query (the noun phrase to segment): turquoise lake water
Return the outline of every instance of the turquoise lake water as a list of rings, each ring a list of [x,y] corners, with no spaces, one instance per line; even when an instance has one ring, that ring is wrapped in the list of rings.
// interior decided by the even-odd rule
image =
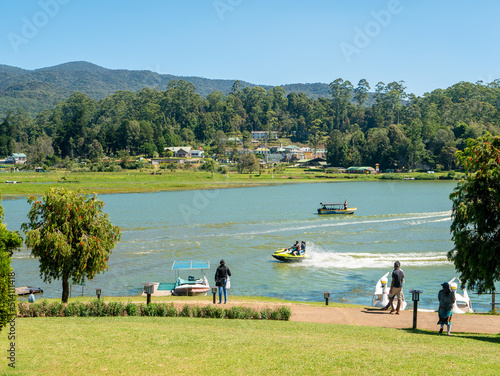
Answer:
[[[143,282],[173,282],[175,275],[170,269],[174,260],[192,260],[209,261],[212,266],[207,275],[211,282],[220,259],[224,258],[232,273],[230,295],[262,295],[301,301],[323,301],[323,291],[331,291],[331,300],[370,305],[375,284],[381,276],[392,269],[394,261],[399,260],[406,275],[404,290],[409,301],[408,289],[423,289],[419,308],[437,309],[437,295],[442,283],[456,276],[453,265],[447,261],[446,252],[453,248],[450,231],[451,202],[449,196],[457,182],[392,181],[388,182],[349,182],[294,184],[264,187],[194,191],[99,195],[112,222],[122,229],[122,238],[110,258],[109,271],[85,283],[84,294],[93,296],[95,287],[101,287],[104,295],[139,295]],[[61,281],[46,284],[39,278],[38,261],[30,257],[30,250],[24,249],[14,255],[12,263],[16,273],[16,286],[41,286],[45,297],[61,297]],[[270,256],[276,249],[292,245],[297,240],[307,242],[310,258],[299,264],[284,264]],[[26,199],[3,200],[7,225],[10,230],[19,230],[29,209]],[[320,202],[345,202],[358,209],[354,215],[344,216],[333,215],[321,216],[315,214]],[[491,296],[470,294],[473,308],[479,311],[487,311]],[[81,295],[82,286],[73,286],[72,295]]]

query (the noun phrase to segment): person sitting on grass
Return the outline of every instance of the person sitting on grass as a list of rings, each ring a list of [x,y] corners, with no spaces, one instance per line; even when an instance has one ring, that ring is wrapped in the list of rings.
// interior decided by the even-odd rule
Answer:
[[[28,302],[33,303],[35,303],[35,299],[36,301],[34,294],[33,295],[33,290],[30,289],[29,292]]]

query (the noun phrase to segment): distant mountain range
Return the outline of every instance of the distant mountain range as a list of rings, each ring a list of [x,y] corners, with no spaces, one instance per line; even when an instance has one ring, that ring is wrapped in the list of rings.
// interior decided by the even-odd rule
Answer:
[[[0,120],[9,111],[14,111],[22,107],[32,115],[36,115],[45,109],[54,107],[58,101],[66,99],[74,92],[81,92],[96,100],[104,98],[118,91],[137,91],[145,87],[166,90],[169,81],[182,79],[195,85],[199,94],[204,96],[216,90],[228,94],[232,87],[235,80],[210,79],[198,77],[185,77],[166,74],[160,74],[146,70],[139,71],[107,69],[88,62],[70,62],[55,66],[33,70],[28,70],[0,64]],[[302,92],[312,98],[325,97],[329,96],[329,85],[325,83],[297,84],[282,85],[287,95],[292,92]],[[258,85],[242,81],[242,85],[250,87],[261,86],[267,90],[274,86]]]

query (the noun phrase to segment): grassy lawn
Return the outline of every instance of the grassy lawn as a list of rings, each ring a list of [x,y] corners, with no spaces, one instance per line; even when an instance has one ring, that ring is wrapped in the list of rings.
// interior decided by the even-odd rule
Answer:
[[[408,375],[498,375],[500,337],[494,335],[460,334],[450,337],[424,331],[278,321],[140,317],[70,318],[16,318],[16,369],[8,368],[8,360],[2,355],[0,369],[6,375],[218,375],[377,375],[398,373]],[[1,347],[5,355],[9,348],[5,328],[1,334]]]
[[[226,176],[219,173],[212,174],[207,172],[178,170],[172,172],[168,170],[161,170],[161,174],[151,175],[152,169],[134,170],[126,170],[119,172],[83,172],[53,171],[46,173],[7,172],[0,175],[0,192],[3,196],[16,195],[41,194],[48,188],[54,186],[63,186],[73,190],[80,188],[87,193],[110,193],[145,192],[225,188],[246,187],[293,183],[345,181],[368,181],[378,180],[381,176],[350,174],[325,174],[321,171],[306,171],[301,168],[288,168],[279,174],[274,174],[269,170],[261,174],[243,174],[231,173]],[[16,181],[18,184],[6,184],[5,181]]]

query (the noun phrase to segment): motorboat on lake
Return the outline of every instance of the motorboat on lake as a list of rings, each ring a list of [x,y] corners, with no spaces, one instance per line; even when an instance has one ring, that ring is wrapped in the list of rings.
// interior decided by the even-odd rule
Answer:
[[[461,314],[466,313],[472,313],[474,312],[472,308],[470,299],[467,292],[466,288],[464,287],[461,294],[457,292],[457,283],[454,281],[456,280],[460,283],[459,279],[455,277],[448,282],[452,291],[455,291],[456,300],[453,307],[453,313]]]
[[[352,214],[358,209],[356,208],[347,208],[346,204],[338,203],[320,203],[320,208],[317,209],[318,214]]]
[[[295,247],[290,247],[292,248],[283,248],[278,250],[272,254],[272,258],[273,257],[278,260],[284,262],[299,262],[310,256],[306,254],[306,250],[301,253],[297,254],[296,250],[295,252]]]
[[[376,284],[374,293],[372,299],[372,306],[374,307],[383,308],[389,304],[389,300],[388,293],[389,295],[390,286],[388,286],[388,276],[390,272],[388,272],[380,278]],[[401,291],[402,299],[400,310],[405,310],[407,305],[405,300],[403,291]],[[393,299],[392,305],[394,310],[397,308],[397,299]]]

